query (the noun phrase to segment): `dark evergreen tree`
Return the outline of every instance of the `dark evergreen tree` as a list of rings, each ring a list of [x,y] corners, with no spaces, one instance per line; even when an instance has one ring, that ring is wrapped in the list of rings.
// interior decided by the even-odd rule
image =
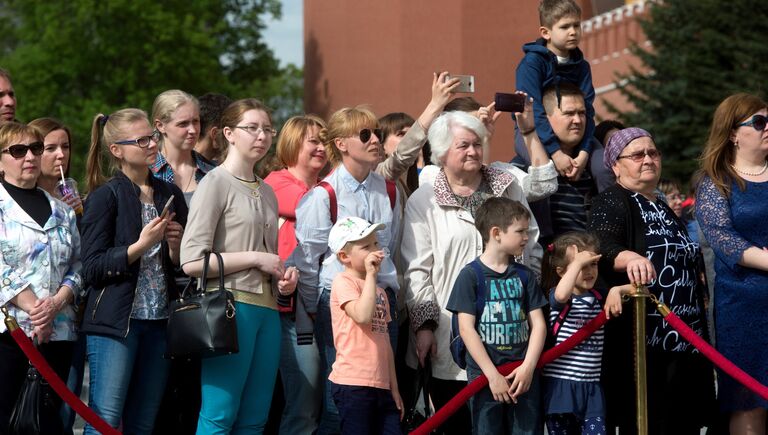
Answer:
[[[634,45],[631,50],[643,62],[643,68],[617,78],[628,82],[620,90],[635,107],[635,112],[618,114],[626,124],[646,128],[654,135],[657,146],[664,152],[663,163],[665,176],[678,177],[685,182],[698,166],[697,158],[700,154],[707,136],[713,113],[720,101],[734,92],[748,92],[763,96],[768,80],[768,46],[765,35],[768,10],[755,0],[670,0],[651,3],[648,15],[641,21],[641,25],[651,44],[647,46]]]

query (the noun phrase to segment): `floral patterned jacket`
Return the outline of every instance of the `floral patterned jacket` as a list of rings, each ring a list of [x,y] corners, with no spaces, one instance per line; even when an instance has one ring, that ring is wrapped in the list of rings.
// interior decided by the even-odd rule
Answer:
[[[40,298],[54,295],[63,284],[71,288],[76,298],[80,295],[82,288],[80,253],[80,240],[74,211],[64,203],[46,194],[51,206],[52,213],[43,227],[33,220],[13,199],[4,187],[0,184],[0,305],[7,305],[10,313],[15,317],[26,334],[31,335],[33,327],[27,313],[8,301],[28,287]],[[76,339],[75,326],[75,314],[72,304],[58,313],[53,321],[52,341],[72,341]],[[0,333],[5,332],[6,326],[0,322]]]

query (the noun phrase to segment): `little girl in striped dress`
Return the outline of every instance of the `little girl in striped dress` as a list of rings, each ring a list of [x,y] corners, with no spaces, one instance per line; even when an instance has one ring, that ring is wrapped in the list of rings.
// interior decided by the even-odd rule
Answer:
[[[611,288],[609,292],[593,289],[598,275],[599,243],[594,235],[584,232],[570,232],[557,237],[553,243],[547,247],[543,263],[543,277],[542,288],[549,289],[550,313],[550,331],[555,345],[563,342],[604,310],[607,317],[620,315],[622,310],[621,295],[633,292],[630,284]],[[548,432],[552,435],[606,435],[603,391],[600,384],[601,364],[603,348],[604,331],[601,327],[595,333],[573,349],[543,368],[542,374],[544,382],[544,410]]]

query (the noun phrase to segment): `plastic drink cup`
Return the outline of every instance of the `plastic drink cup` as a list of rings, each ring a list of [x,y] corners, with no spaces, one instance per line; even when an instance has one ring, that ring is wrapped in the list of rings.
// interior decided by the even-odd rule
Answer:
[[[62,199],[67,196],[79,196],[79,192],[77,186],[77,181],[71,178],[66,178],[61,180],[57,183],[55,191],[59,199]],[[74,210],[77,215],[81,215],[83,212],[83,208],[82,203],[79,203]]]

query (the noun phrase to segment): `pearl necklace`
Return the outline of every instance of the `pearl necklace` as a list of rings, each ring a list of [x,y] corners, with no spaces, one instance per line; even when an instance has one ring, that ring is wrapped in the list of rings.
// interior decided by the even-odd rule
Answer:
[[[732,165],[732,168],[737,172],[743,175],[750,176],[754,177],[759,176],[766,172],[767,169],[768,171],[768,160],[767,160],[761,170],[757,171],[759,172],[752,173],[740,170],[734,165]]]

